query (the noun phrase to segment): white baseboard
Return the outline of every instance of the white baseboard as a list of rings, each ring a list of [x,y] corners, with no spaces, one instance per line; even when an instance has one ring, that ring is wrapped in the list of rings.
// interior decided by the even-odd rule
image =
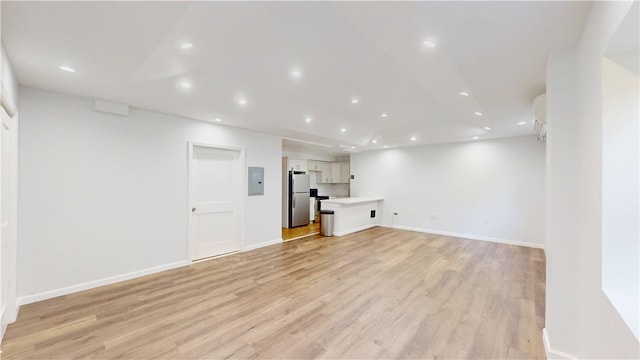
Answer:
[[[385,227],[406,230],[448,236],[468,239],[492,242],[497,243],[535,248],[544,249],[544,245],[535,243],[524,242],[512,240],[481,236],[470,234],[463,234],[430,229],[421,228],[396,225],[395,226],[379,225]]]
[[[151,274],[186,266],[191,264],[190,260],[177,262],[141,270],[128,273],[105,278],[57,289],[17,298],[17,305],[20,306],[48,299],[82,291],[98,287],[132,279]]]
[[[193,262],[186,260],[177,262],[123,274],[70,286],[43,292],[18,298],[17,303],[17,307],[24,305],[52,298],[82,291],[94,288],[132,279],[147,275],[177,268],[190,265]],[[282,238],[273,240],[245,247],[242,251],[247,251],[279,243],[282,243]],[[4,308],[1,316],[5,315]]]
[[[348,229],[344,231],[338,232],[334,232],[335,237],[336,236],[342,236],[356,232],[360,231],[379,226],[381,226],[377,224],[369,224],[361,226],[354,228]]]
[[[281,243],[283,242],[282,238],[278,238],[273,240],[260,243],[247,246],[244,247],[242,251],[248,251],[268,246],[276,244]]]
[[[560,360],[568,359],[566,360],[573,359],[577,359],[576,356],[559,351],[552,349],[551,347],[546,328],[543,328],[542,335],[545,350],[547,359],[562,359]]]

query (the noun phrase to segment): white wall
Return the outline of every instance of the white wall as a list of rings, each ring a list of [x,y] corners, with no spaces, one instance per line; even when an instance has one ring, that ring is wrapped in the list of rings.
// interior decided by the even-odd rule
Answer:
[[[246,166],[265,167],[265,196],[246,197],[244,249],[279,241],[281,237],[279,208],[281,196],[281,139],[273,136],[136,109],[127,117],[94,112],[92,100],[21,87],[21,108],[20,161],[21,165],[18,282],[18,296],[28,302],[79,289],[111,277],[122,278],[128,275],[185,264],[188,259],[187,224],[188,216],[187,189],[187,141],[246,148]]]
[[[547,71],[547,107],[546,180],[546,221],[547,227],[545,252],[546,256],[546,328],[553,341],[553,347],[574,355],[577,348],[576,328],[577,310],[577,268],[576,243],[579,237],[578,214],[580,207],[578,203],[579,165],[577,161],[580,149],[576,133],[579,129],[579,120],[576,107],[577,91],[575,68],[577,59],[575,48],[553,54],[549,59]]]
[[[351,183],[351,195],[359,197],[384,197],[382,224],[449,234],[471,238],[523,244],[540,247],[544,247],[544,145],[536,140],[534,136],[514,138],[383,150],[351,154],[351,172],[356,177]]]
[[[602,197],[603,201],[602,248],[602,286],[610,300],[631,328],[636,338],[640,338],[640,319],[638,312],[640,305],[640,196],[639,192],[640,176],[640,109],[639,98],[640,78],[634,73],[612,61],[605,58],[603,62],[603,157],[603,176]]]
[[[594,2],[583,36],[575,48],[553,54],[549,61],[547,80],[548,119],[547,170],[549,230],[547,236],[547,279],[546,326],[550,356],[569,355],[581,358],[640,358],[640,344],[603,292],[602,287],[602,219],[603,138],[601,62],[607,43],[629,9],[631,2]]]

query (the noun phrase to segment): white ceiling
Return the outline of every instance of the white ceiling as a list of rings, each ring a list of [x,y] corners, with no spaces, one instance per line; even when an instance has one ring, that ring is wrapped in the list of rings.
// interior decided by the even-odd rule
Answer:
[[[634,2],[619,27],[613,35],[608,44],[605,55],[615,62],[640,76],[640,3]]]
[[[208,121],[219,117],[225,125],[252,129],[308,142],[331,151],[354,146],[356,151],[418,144],[437,143],[532,134],[532,103],[535,96],[545,91],[546,58],[549,52],[574,44],[582,30],[590,4],[585,2],[198,2],[2,2],[2,38],[21,84],[65,93],[126,103],[132,106]],[[303,73],[299,80],[292,79],[290,73],[295,67]],[[59,65],[73,66],[77,73],[61,72]],[[183,81],[189,81],[193,87],[186,91],[178,86]],[[193,48],[182,51],[180,44],[191,41]],[[432,49],[422,43],[430,39],[438,45]],[[239,97],[247,98],[247,106],[236,104]],[[469,92],[468,98],[457,94],[461,91]],[[358,104],[351,104],[352,97],[360,99]]]

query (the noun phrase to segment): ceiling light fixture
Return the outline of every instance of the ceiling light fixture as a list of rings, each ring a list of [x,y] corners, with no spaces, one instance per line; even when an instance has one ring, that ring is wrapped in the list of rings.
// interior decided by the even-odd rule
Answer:
[[[416,141],[417,139],[415,136],[411,137],[410,141],[411,140],[412,141]]]
[[[480,112],[477,111],[473,113],[477,116],[481,116],[484,115]]]
[[[180,87],[184,89],[190,89],[192,87],[191,83],[187,82],[188,81],[184,81],[180,83]]]
[[[58,67],[60,68],[59,69],[63,71],[71,73],[75,73],[77,71],[73,68],[68,66],[62,65]]]
[[[356,147],[355,146],[351,146],[351,149],[355,149]]]
[[[484,129],[488,131],[492,130],[491,127],[485,126]]]
[[[376,144],[374,143],[377,143],[377,141],[378,140],[374,139],[373,138],[372,143]]]
[[[477,140],[479,137],[478,136],[474,136],[473,139],[473,140]]]
[[[341,128],[340,132],[343,133],[344,133],[348,130],[345,128]]]
[[[306,124],[307,123],[311,123],[312,122],[312,118],[308,117],[305,119]]]
[[[436,47],[438,45],[432,40],[425,40],[424,42],[423,40],[423,45],[428,48],[432,49]]]
[[[460,94],[459,95],[467,97],[469,96],[469,93],[462,91],[458,93]]]
[[[517,125],[525,125],[526,123],[526,121],[520,121],[522,122],[518,122]]]
[[[290,72],[291,77],[298,79],[302,76],[302,74],[301,70],[297,69],[295,69]]]
[[[215,118],[214,121],[216,122],[220,122],[223,121],[219,118]]]
[[[383,113],[382,112],[381,117],[386,118],[384,117],[388,117],[388,114],[387,113]]]
[[[355,98],[354,97],[351,101],[352,104],[355,104],[359,103],[359,99]]]
[[[239,100],[237,101],[239,105],[243,105],[243,106],[247,104],[247,100],[243,98],[239,98],[241,99],[237,99]]]
[[[193,47],[193,43],[187,42],[183,43],[180,46],[181,49],[185,50],[189,49]]]
[[[386,145],[384,145],[383,148],[385,148],[385,149],[389,147]]]

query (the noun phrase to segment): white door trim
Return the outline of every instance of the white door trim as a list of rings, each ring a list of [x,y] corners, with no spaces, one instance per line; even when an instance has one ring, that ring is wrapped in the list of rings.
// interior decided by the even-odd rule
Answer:
[[[1,86],[0,91],[1,96],[0,99],[0,105],[4,108],[6,112],[9,116],[11,118],[15,117],[16,114],[17,116],[17,110],[14,100],[9,97],[8,90],[7,92],[3,85],[0,85]]]
[[[11,147],[10,152],[9,165],[10,177],[5,179],[10,184],[4,189],[8,189],[8,193],[3,193],[0,189],[0,202],[5,198],[9,199],[8,213],[6,217],[8,221],[9,230],[8,239],[0,239],[0,245],[4,245],[5,249],[9,254],[0,253],[4,260],[8,260],[8,264],[3,264],[0,260],[0,266],[2,266],[8,271],[0,271],[0,287],[3,283],[10,284],[8,289],[2,289],[7,292],[6,297],[6,303],[2,304],[2,308],[0,312],[0,340],[3,338],[7,325],[16,320],[19,308],[17,304],[16,287],[17,233],[17,223],[18,219],[17,212],[18,170],[18,126],[17,109],[14,102],[9,96],[3,85],[0,85],[0,109],[8,115],[8,119],[1,121],[0,126],[10,131],[9,146]],[[0,158],[0,166],[2,162]]]
[[[187,197],[188,201],[186,210],[188,219],[187,240],[188,261],[194,261],[195,251],[196,247],[195,240],[195,224],[194,217],[191,210],[195,204],[194,177],[193,155],[194,151],[194,147],[205,147],[215,149],[230,150],[239,152],[239,177],[242,183],[238,188],[236,196],[236,200],[238,205],[238,217],[237,232],[239,239],[239,250],[243,249],[245,242],[245,231],[244,227],[245,221],[245,199],[244,195],[247,188],[246,154],[244,148],[219,145],[195,142],[188,142],[188,193]]]

